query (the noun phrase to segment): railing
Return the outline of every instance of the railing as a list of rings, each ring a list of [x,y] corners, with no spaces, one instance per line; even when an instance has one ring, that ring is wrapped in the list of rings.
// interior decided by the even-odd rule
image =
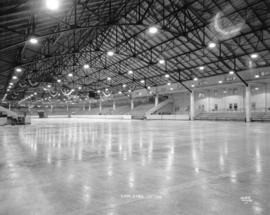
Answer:
[[[208,111],[204,110],[200,110],[198,108],[195,112],[196,114],[207,113],[245,113],[245,109],[243,108],[239,108],[241,109],[233,110],[227,109],[223,109],[213,110],[215,109]]]
[[[254,113],[258,113],[263,112],[261,113],[270,112],[270,108],[268,107],[269,108],[263,107],[265,108],[259,108],[253,109],[252,107],[251,112]]]

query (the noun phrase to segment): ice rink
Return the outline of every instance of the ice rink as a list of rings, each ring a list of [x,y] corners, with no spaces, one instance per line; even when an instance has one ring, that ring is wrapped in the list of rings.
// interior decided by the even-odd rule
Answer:
[[[270,124],[257,123],[247,124],[240,122],[168,121],[93,120],[81,119],[45,119],[32,121],[32,125],[14,127],[10,126],[0,127],[0,214],[41,215],[71,214],[108,215],[150,215],[154,214],[167,215],[208,215],[212,214],[227,215],[233,214],[237,215],[270,214]]]

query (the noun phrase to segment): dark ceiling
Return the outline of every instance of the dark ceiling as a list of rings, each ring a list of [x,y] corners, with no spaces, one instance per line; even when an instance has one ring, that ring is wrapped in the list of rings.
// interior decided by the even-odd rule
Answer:
[[[270,1],[246,0],[213,0],[209,1],[201,0],[67,0],[60,1],[60,10],[51,12],[44,7],[44,0],[2,0],[0,4],[0,98],[4,96],[13,75],[18,76],[18,80],[8,94],[7,99],[14,98],[18,100],[34,92],[44,95],[44,88],[49,84],[54,88],[64,87],[72,89],[80,87],[80,91],[85,92],[109,89],[114,92],[131,90],[166,84],[169,80],[181,84],[189,89],[185,82],[193,79],[225,74],[232,70],[236,72],[252,68],[270,66],[270,60]],[[39,41],[38,45],[29,44],[28,39],[34,35]],[[157,27],[159,31],[155,34],[148,33],[151,26]],[[13,70],[17,67],[23,68],[23,72],[18,74]],[[252,53],[257,53],[259,57],[255,60],[250,57]],[[108,56],[107,51],[114,51],[114,56]],[[209,48],[211,42],[215,43],[217,47]],[[89,69],[82,68],[84,64],[89,64]],[[159,63],[159,59],[165,59],[165,64]],[[68,77],[69,73],[73,73],[73,77]],[[169,78],[164,78],[165,74],[169,74]],[[130,69],[133,73],[129,74]]]

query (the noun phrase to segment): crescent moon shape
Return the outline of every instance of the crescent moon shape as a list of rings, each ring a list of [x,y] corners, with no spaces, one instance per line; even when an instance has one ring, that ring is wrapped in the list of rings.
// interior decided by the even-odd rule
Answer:
[[[218,12],[214,18],[214,27],[217,32],[227,37],[232,36],[240,32],[241,28],[242,30],[243,23],[240,23],[235,26],[223,29],[220,24],[220,20],[221,14],[219,11],[219,14]]]

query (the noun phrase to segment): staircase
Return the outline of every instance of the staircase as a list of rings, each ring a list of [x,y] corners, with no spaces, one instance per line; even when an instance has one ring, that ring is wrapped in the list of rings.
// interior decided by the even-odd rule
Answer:
[[[12,111],[11,111],[8,109],[1,106],[0,107],[0,125],[14,124],[18,124],[20,118],[19,118],[18,114]]]
[[[6,117],[10,117],[16,119],[18,118],[18,114],[15,112],[11,111],[8,109],[1,106],[0,107],[0,112],[4,113],[8,116]]]
[[[252,118],[252,121],[269,122],[270,122],[270,112],[254,112],[256,113],[252,113],[251,120]]]
[[[198,114],[195,118],[195,120],[208,120],[225,121],[245,121],[245,113],[241,112],[205,112]]]
[[[167,99],[160,103],[156,106],[152,107],[151,109],[147,111],[145,115],[150,115],[155,113],[162,108],[169,104],[173,102],[172,99],[168,98],[170,99]]]

